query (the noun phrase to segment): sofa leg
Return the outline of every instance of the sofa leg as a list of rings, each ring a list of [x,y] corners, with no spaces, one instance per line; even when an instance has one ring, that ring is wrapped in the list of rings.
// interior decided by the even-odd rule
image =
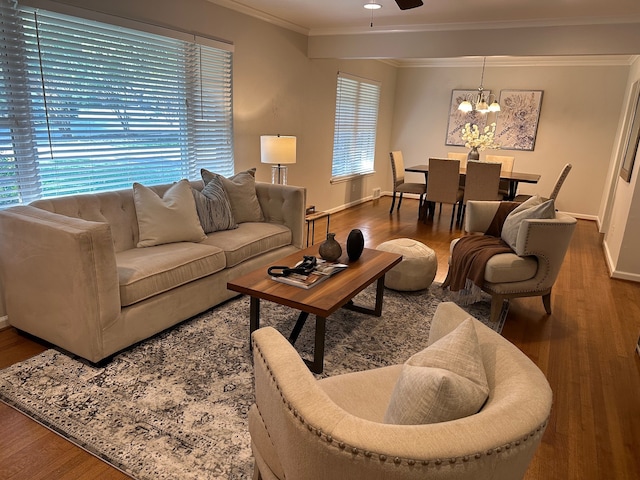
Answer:
[[[542,299],[545,310],[547,314],[551,314],[552,313],[551,306],[551,292],[547,294],[542,296]]]

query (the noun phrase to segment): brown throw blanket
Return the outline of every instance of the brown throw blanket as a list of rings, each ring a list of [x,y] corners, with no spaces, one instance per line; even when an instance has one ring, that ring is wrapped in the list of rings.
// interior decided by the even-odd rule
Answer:
[[[499,207],[485,235],[470,235],[460,238],[453,248],[449,276],[449,287],[452,292],[457,292],[469,287],[467,280],[480,289],[484,283],[484,272],[486,264],[493,255],[512,252],[511,248],[499,237],[504,221],[509,213],[520,204],[516,202],[502,202]]]

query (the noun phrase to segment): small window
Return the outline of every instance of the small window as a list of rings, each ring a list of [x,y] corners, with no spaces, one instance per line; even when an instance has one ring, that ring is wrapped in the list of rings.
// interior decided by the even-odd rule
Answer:
[[[380,93],[380,83],[340,72],[338,73],[332,175],[331,181],[341,181],[353,176],[373,173],[374,169],[375,146]]]

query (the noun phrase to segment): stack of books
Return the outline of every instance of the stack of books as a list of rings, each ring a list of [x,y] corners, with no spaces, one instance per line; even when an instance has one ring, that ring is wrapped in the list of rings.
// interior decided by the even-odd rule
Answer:
[[[300,288],[309,289],[345,269],[349,266],[345,264],[332,262],[328,262],[318,257],[315,269],[308,275],[293,273],[286,276],[272,276],[271,278],[276,281],[282,283],[295,286]],[[302,261],[297,263],[296,267],[302,263]]]

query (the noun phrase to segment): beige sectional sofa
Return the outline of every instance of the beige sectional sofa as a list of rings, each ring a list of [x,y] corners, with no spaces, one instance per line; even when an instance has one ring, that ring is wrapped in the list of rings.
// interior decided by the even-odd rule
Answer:
[[[210,308],[236,295],[226,288],[227,281],[256,268],[269,265],[279,258],[302,249],[306,190],[300,187],[277,185],[257,182],[254,189],[265,221],[239,223],[238,228],[210,233],[202,242],[178,242],[138,248],[139,231],[132,189],[102,193],[71,196],[37,201],[27,206],[13,207],[0,212],[0,266],[9,324],[92,362],[98,362],[129,346]],[[161,197],[172,185],[163,185],[151,188]],[[194,189],[203,190],[203,182],[189,182]]]

